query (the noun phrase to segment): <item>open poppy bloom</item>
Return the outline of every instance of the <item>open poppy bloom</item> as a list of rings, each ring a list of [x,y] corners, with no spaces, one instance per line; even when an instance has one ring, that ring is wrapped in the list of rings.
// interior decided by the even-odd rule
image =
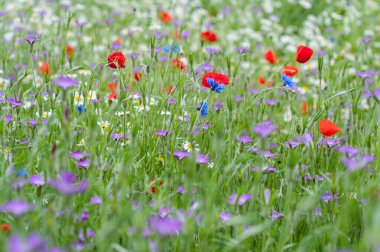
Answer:
[[[211,31],[208,30],[201,33],[201,39],[205,40],[203,41],[212,42],[216,42],[218,38],[217,37],[216,33],[215,33]]]
[[[271,50],[269,50],[265,52],[264,56],[267,61],[271,64],[276,64],[278,59],[277,55]]]
[[[310,48],[306,46],[300,45],[297,50],[296,57],[296,61],[300,63],[306,63],[311,58],[313,54],[313,50]]]
[[[319,123],[320,132],[325,136],[328,137],[330,137],[341,131],[339,127],[335,124],[329,120],[320,120]]]
[[[228,76],[219,73],[211,72],[207,72],[202,78],[202,85],[205,87],[210,88],[216,92],[219,93],[229,84],[229,80]]]
[[[167,12],[162,11],[161,13],[160,11],[160,17],[162,22],[166,24],[169,23],[171,23],[172,19],[172,16]]]
[[[185,66],[183,62],[179,59],[173,59],[172,61],[172,65],[178,68],[182,71],[186,70],[185,69]]]
[[[112,92],[112,93],[108,95],[108,99],[111,100],[116,100],[117,98],[117,93],[116,92]]]
[[[283,70],[282,74],[284,74],[288,76],[292,77],[298,74],[299,72],[298,68],[294,66],[290,65],[286,66],[285,66]]]
[[[4,232],[9,233],[11,232],[10,227],[10,225],[6,223],[5,223],[0,226],[0,227]]]
[[[114,69],[119,67],[120,68],[125,68],[125,64],[124,66],[125,61],[125,57],[122,52],[112,52],[108,57],[108,61],[109,67],[114,68]]]
[[[68,58],[71,58],[72,57],[74,48],[72,46],[68,45],[66,45],[66,54]]]
[[[44,75],[49,75],[50,73],[50,66],[48,62],[41,62],[39,68],[39,72]]]

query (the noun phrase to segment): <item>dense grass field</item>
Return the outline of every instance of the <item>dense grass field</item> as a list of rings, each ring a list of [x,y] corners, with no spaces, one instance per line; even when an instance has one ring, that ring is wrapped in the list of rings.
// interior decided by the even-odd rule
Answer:
[[[380,3],[376,0],[212,0],[110,1],[96,0],[60,0],[4,1],[0,5],[0,102],[1,106],[0,137],[0,251],[20,252],[41,251],[366,251],[380,251],[380,128]]]

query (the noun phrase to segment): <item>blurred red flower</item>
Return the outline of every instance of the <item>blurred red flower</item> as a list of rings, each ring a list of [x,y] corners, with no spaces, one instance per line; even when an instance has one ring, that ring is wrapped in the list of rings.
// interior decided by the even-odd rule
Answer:
[[[313,50],[310,48],[306,46],[300,45],[297,50],[296,57],[296,61],[300,63],[305,63],[311,58],[313,54]]]
[[[271,50],[269,50],[265,52],[264,56],[267,61],[271,64],[276,64],[278,59],[277,55]]]
[[[229,77],[223,74],[212,72],[207,72],[202,78],[202,85],[205,87],[209,88],[211,87],[207,80],[208,79],[212,79],[216,82],[220,84],[226,85],[226,87],[229,83]]]
[[[119,52],[115,51],[117,52],[112,52],[108,57],[108,61],[109,67],[114,68],[114,69],[119,67],[120,68],[125,68],[125,64],[124,66],[125,61],[125,57],[122,52]],[[116,63],[118,64],[115,64]]]
[[[201,33],[201,39],[205,40],[203,41],[212,42],[216,42],[218,39],[216,33],[213,32],[208,30]]]
[[[320,132],[325,136],[329,137],[332,136],[341,131],[339,127],[335,124],[329,120],[321,120],[319,123]]]

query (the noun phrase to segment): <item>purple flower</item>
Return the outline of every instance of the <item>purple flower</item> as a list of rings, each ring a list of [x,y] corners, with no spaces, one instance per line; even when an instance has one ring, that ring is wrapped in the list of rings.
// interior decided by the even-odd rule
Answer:
[[[169,104],[167,105],[175,104],[176,103],[176,99],[172,97],[170,97],[167,102]]]
[[[55,79],[54,84],[59,87],[65,90],[73,86],[79,86],[79,83],[75,80],[69,77],[61,76],[56,80]]]
[[[37,34],[29,34],[25,36],[24,39],[31,45],[35,44],[34,43],[39,41],[40,40],[40,36]]]
[[[21,101],[16,100],[13,98],[9,98],[5,100],[13,107],[11,108],[15,108],[18,107],[23,106],[23,102]]]
[[[339,197],[339,194],[332,195],[334,194],[330,193],[324,193],[325,194],[322,194],[321,198],[325,203],[329,203],[328,202]]]
[[[89,184],[87,180],[76,182],[76,178],[75,175],[67,171],[63,171],[62,173],[61,171],[60,177],[56,180],[51,180],[50,179],[49,184],[55,188],[56,190],[65,195],[70,195],[85,192]]]
[[[90,165],[90,160],[88,158],[84,158],[86,159],[83,159],[75,163],[75,166],[80,167],[87,169],[88,169]]]
[[[285,142],[284,141],[285,146],[292,149],[296,148],[300,143],[297,141],[290,140]]]
[[[221,50],[216,48],[208,47],[205,48],[205,49],[208,53],[212,55],[216,55],[220,54]]]
[[[274,106],[276,102],[276,99],[265,99],[267,100],[263,100],[263,104],[267,104],[271,106]]]
[[[322,209],[320,208],[314,208],[314,215],[317,217],[321,217],[322,215]]]
[[[158,213],[158,216],[161,218],[165,218],[172,210],[169,208],[161,208]]]
[[[229,198],[228,200],[229,204],[234,205],[237,203],[237,205],[241,206],[245,204],[246,202],[252,198],[252,196],[248,194],[245,193],[243,194],[239,197],[238,198],[238,194],[232,194]]]
[[[43,178],[40,174],[34,174],[36,175],[31,175],[29,178],[29,183],[32,185],[39,187],[45,184],[45,182]]]
[[[375,88],[373,92],[373,93],[379,103],[380,101],[380,89]]]
[[[312,133],[310,132],[308,132],[301,136],[297,136],[296,135],[295,140],[302,143],[307,146],[310,146],[308,145],[313,144],[314,137]]]
[[[159,235],[162,236],[171,236],[176,235],[181,231],[183,224],[181,220],[179,219],[169,217],[161,218],[157,216],[154,216],[149,219],[149,225],[151,229]]]
[[[88,204],[91,205],[97,205],[102,204],[102,200],[101,197],[97,196],[93,196],[90,200]]]
[[[365,168],[367,167],[368,163],[366,160],[358,158],[359,157],[350,157],[346,158],[343,158],[340,160],[345,167],[350,171],[352,171]]]
[[[218,100],[216,101],[214,106],[216,111],[220,111],[223,107],[223,104]]]
[[[112,133],[110,137],[112,138],[110,139],[117,140],[121,140],[125,138],[125,135],[121,134]]]
[[[10,123],[12,120],[12,115],[11,114],[7,114],[7,116],[6,114],[4,119],[6,123]]]
[[[80,150],[78,150],[69,154],[69,157],[73,158],[77,160],[80,160],[86,157],[89,157],[90,153],[84,153]]]
[[[13,200],[1,205],[0,206],[0,211],[5,213],[9,213],[17,217],[22,215],[33,210],[35,206],[27,202],[20,200]]]
[[[235,137],[235,140],[242,144],[245,144],[250,143],[254,140],[253,139],[247,136],[242,136],[239,138],[240,137]]]
[[[273,124],[273,122],[269,121],[263,121],[265,122],[258,123],[258,124],[254,126],[253,131],[257,134],[258,134],[260,138],[266,138],[271,135],[274,131],[279,129],[279,127],[278,126]]]
[[[171,134],[171,132],[167,130],[156,130],[155,133],[156,135],[164,137],[170,134]]]
[[[248,47],[238,47],[237,49],[236,47],[236,52],[240,54],[245,54],[249,52],[250,51]]]
[[[133,59],[131,60],[136,60],[140,55],[140,54],[136,52],[132,52],[128,55]]]
[[[361,40],[361,42],[365,44],[369,44],[372,40],[372,38],[367,36],[365,38],[364,36]]]
[[[185,191],[185,190],[183,186],[179,186],[177,189],[177,192],[183,195]]]
[[[335,139],[329,138],[324,138],[317,143],[320,145],[325,145],[323,146],[331,148],[339,144],[340,142],[340,141]]]
[[[181,159],[185,158],[189,156],[189,153],[185,151],[174,151],[174,157],[179,160],[183,160]]]
[[[201,164],[208,164],[209,162],[209,157],[206,156],[206,155],[199,153],[198,155],[197,153],[196,162],[196,163]]]
[[[268,205],[270,200],[271,193],[270,189],[265,189],[264,192],[264,200],[266,205]]]
[[[360,149],[352,147],[353,146],[338,146],[335,149],[339,152],[347,153],[345,154],[349,157],[352,157],[356,155],[358,152],[359,154]]]
[[[231,217],[230,213],[226,212],[222,212],[220,215],[220,218],[222,222],[226,222],[230,220],[231,218]]]
[[[310,174],[305,174],[304,177],[304,179],[308,181],[308,180],[312,180],[312,178]]]
[[[272,210],[271,220],[272,218],[272,220],[276,220],[281,218],[285,216],[284,215],[282,212],[278,212],[274,210]]]
[[[35,127],[37,124],[37,120],[35,119],[31,119],[29,120],[29,124],[31,127]]]
[[[46,245],[48,241],[48,240],[42,238],[36,234],[32,234],[24,240],[19,237],[16,235],[12,235],[9,240],[8,243],[8,251],[15,252],[24,252],[43,251],[47,251],[46,249]]]
[[[244,99],[243,96],[238,96],[240,95],[236,96],[235,95],[234,99],[237,103],[241,103],[243,100]]]

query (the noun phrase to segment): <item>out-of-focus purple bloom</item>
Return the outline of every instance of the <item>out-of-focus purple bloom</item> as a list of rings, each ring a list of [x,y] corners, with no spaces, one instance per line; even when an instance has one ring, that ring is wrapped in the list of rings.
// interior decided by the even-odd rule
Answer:
[[[63,89],[64,90],[66,90],[71,87],[75,86],[79,86],[79,83],[75,80],[69,77],[61,76],[59,78],[53,82],[55,85]]]
[[[270,200],[271,193],[270,189],[265,189],[264,192],[264,200],[266,205],[268,205]]]
[[[24,178],[18,178],[13,181],[13,186],[14,190],[20,191],[24,186],[26,183],[26,179]]]
[[[88,158],[84,158],[86,159],[83,159],[75,163],[75,166],[80,167],[87,169],[88,169],[90,165],[90,160]]]
[[[1,205],[0,206],[0,211],[4,213],[9,213],[17,217],[22,215],[33,210],[34,209],[34,205],[24,201],[20,200],[14,200],[10,201]]]
[[[241,206],[245,204],[246,202],[252,198],[252,196],[248,194],[245,193],[243,194],[239,197],[238,198],[238,194],[232,194],[229,198],[228,200],[229,204],[234,205],[237,203],[237,205]]]
[[[365,168],[367,167],[368,163],[366,160],[356,157],[349,157],[347,158],[343,158],[340,160],[345,167],[350,171],[352,171]]]
[[[317,217],[321,217],[322,215],[322,209],[320,208],[314,208],[314,215]]]
[[[300,143],[297,141],[289,140],[285,142],[284,141],[284,145],[289,148],[293,149],[297,147]]]
[[[214,67],[213,65],[208,63],[205,63],[201,65],[201,69],[206,72],[208,72],[212,71]]]
[[[60,177],[56,180],[50,180],[49,183],[52,186],[58,191],[63,194],[68,195],[76,194],[85,192],[89,184],[87,180],[76,182],[76,178],[75,175],[67,171],[63,171],[62,173],[61,171]]]
[[[241,103],[243,100],[244,99],[243,96],[238,96],[240,95],[236,96],[235,95],[234,99],[237,103]]]
[[[167,102],[169,104],[167,105],[175,104],[176,103],[176,99],[172,97],[170,97]]]
[[[174,151],[174,157],[179,160],[183,160],[181,159],[185,158],[189,156],[189,153],[185,151]]]
[[[226,222],[230,220],[231,218],[231,214],[227,212],[223,212],[220,214],[220,218],[222,222]]]
[[[251,143],[253,140],[253,139],[247,136],[242,136],[240,137],[235,137],[234,139],[240,143],[243,144]]]
[[[335,139],[329,138],[324,138],[317,143],[320,145],[325,145],[323,146],[331,148],[339,144],[340,142],[340,141]]]
[[[220,54],[221,50],[217,48],[207,47],[205,49],[208,53],[212,55],[216,55]]]
[[[372,38],[367,36],[365,38],[364,36],[361,40],[361,42],[365,44],[369,44],[372,40]]]
[[[373,92],[373,93],[379,103],[380,101],[380,89],[375,88]]]
[[[284,215],[282,212],[278,212],[274,210],[272,210],[271,220],[272,218],[272,220],[276,220],[281,218],[285,216]]]
[[[10,123],[12,120],[12,115],[11,114],[7,114],[7,116],[6,114],[4,119],[6,123]]]
[[[179,186],[177,189],[177,192],[181,194],[184,194],[185,190],[183,186]]]
[[[93,196],[90,200],[88,204],[91,205],[97,205],[102,204],[102,200],[101,197],[97,196]]]
[[[360,149],[352,147],[353,146],[337,146],[335,149],[339,152],[346,153],[346,154],[348,157],[352,157],[356,155],[358,152],[359,154]]]
[[[375,155],[369,155],[363,154],[362,153],[361,158],[369,163],[373,162],[375,159]]]
[[[263,100],[263,104],[267,104],[271,106],[274,106],[276,102],[276,99],[265,99],[267,100]]]
[[[223,104],[218,100],[216,101],[214,106],[216,111],[220,111],[223,107]]]
[[[80,150],[78,150],[69,154],[69,157],[73,158],[77,160],[80,160],[86,157],[89,157],[90,153],[84,153]]]
[[[305,174],[304,177],[304,179],[308,181],[311,180],[312,180],[312,176],[309,174]]]
[[[11,252],[24,252],[45,251],[49,251],[45,249],[47,248],[46,247],[48,240],[42,238],[36,234],[31,234],[31,235],[27,237],[28,238],[24,240],[17,236],[18,235],[13,235],[9,238],[8,245],[8,251]]]
[[[268,166],[264,166],[261,168],[251,168],[251,171],[254,172],[261,171],[267,173],[273,173],[277,171],[276,168]]]
[[[339,194],[332,195],[334,194],[330,193],[324,193],[323,195],[322,193],[321,199],[326,203],[330,202],[330,201],[339,197]]]
[[[242,54],[246,54],[250,52],[248,51],[250,51],[248,47],[237,47],[236,50],[237,53]]]
[[[45,184],[45,182],[43,178],[40,174],[34,174],[36,175],[31,175],[29,178],[29,183],[32,185],[39,187]]]
[[[209,157],[203,154],[199,153],[198,155],[197,153],[196,159],[196,163],[201,164],[208,164],[209,162]]]
[[[136,52],[132,52],[128,55],[133,59],[131,60],[136,60],[140,55],[140,54]]]
[[[172,211],[170,208],[161,208],[158,213],[158,215],[160,218],[164,218],[165,217]]]
[[[254,126],[253,131],[257,134],[258,134],[260,138],[266,138],[271,135],[274,131],[279,129],[279,127],[278,126],[273,124],[273,122],[269,121],[266,121],[259,123]]]
[[[161,218],[157,216],[154,216],[149,219],[149,225],[151,229],[159,235],[162,236],[171,236],[179,234],[182,228],[183,224],[181,220],[179,219],[169,217]]]
[[[37,124],[37,120],[35,119],[31,119],[29,120],[29,124],[31,127],[35,127]]]
[[[261,156],[268,159],[273,158],[277,156],[278,155],[269,151],[259,151],[260,156]]]

